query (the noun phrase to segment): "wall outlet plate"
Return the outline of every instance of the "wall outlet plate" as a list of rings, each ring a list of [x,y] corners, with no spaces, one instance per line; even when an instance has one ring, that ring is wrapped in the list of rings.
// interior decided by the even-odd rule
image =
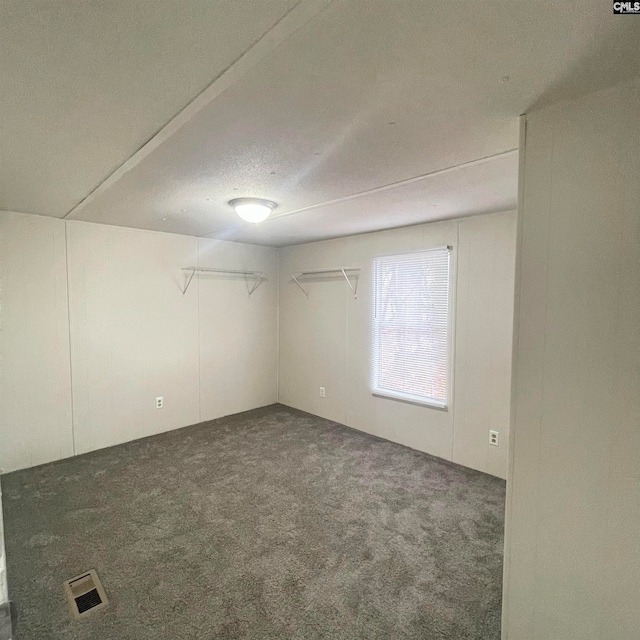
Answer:
[[[320,397],[325,398],[326,396],[325,387],[320,387]]]
[[[157,397],[155,403],[156,409],[162,409],[164,406],[164,398],[162,397]]]
[[[499,446],[499,432],[490,429],[489,434],[489,444],[493,446]]]

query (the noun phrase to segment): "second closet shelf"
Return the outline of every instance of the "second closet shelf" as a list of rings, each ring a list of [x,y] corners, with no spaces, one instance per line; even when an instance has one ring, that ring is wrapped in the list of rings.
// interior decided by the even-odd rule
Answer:
[[[244,276],[247,280],[252,279],[256,281],[253,286],[249,291],[250,296],[264,279],[266,281],[267,275],[264,271],[248,270],[241,270],[217,268],[205,267],[185,267],[181,270],[191,272],[182,294],[185,294],[188,289],[191,282],[196,273],[210,273],[223,274],[237,276]]]
[[[357,276],[362,269],[359,267],[350,267],[343,266],[339,267],[333,267],[296,271],[291,274],[292,279],[303,292],[307,298],[309,294],[303,287],[298,278],[302,278],[310,276],[327,275],[333,274],[338,275],[338,274],[342,275],[352,291],[355,299],[357,296]],[[355,285],[352,283],[348,273],[352,275]]]

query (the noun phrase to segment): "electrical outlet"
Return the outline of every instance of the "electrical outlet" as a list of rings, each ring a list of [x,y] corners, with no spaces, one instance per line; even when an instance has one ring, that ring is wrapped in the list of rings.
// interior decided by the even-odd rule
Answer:
[[[325,391],[325,387],[320,387],[320,397],[325,398],[326,396]]]
[[[164,406],[164,398],[162,397],[157,397],[155,407],[156,405],[156,409],[162,409]]]
[[[499,432],[490,429],[489,434],[489,443],[490,445],[498,447],[499,445]]]

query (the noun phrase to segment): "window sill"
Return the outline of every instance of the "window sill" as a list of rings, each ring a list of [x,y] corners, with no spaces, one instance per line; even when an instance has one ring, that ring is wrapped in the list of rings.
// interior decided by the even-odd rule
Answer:
[[[373,396],[399,401],[443,411],[448,411],[448,405],[445,403],[440,401],[424,398],[417,396],[412,396],[408,394],[395,393],[390,391],[380,390],[372,390],[371,392]]]

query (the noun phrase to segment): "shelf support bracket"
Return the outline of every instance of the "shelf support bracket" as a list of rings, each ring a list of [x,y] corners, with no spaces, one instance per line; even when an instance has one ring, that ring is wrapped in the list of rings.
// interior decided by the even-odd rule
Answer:
[[[291,274],[293,280],[304,294],[308,300],[309,295],[308,293],[303,287],[296,277],[295,274]]]
[[[255,281],[253,285],[254,286],[249,287],[249,278],[247,278],[247,284],[248,294],[250,298],[252,294],[260,285],[265,279],[262,277],[256,277]]]
[[[191,273],[190,275],[183,291],[183,295],[185,295],[188,289],[195,274],[196,270],[195,266],[193,269],[192,267]]]
[[[352,284],[349,278],[346,273],[344,268],[341,268],[342,275],[343,275],[346,281],[353,293],[355,300],[357,297],[357,290],[358,278],[356,275],[355,280],[355,286],[353,285]]]

